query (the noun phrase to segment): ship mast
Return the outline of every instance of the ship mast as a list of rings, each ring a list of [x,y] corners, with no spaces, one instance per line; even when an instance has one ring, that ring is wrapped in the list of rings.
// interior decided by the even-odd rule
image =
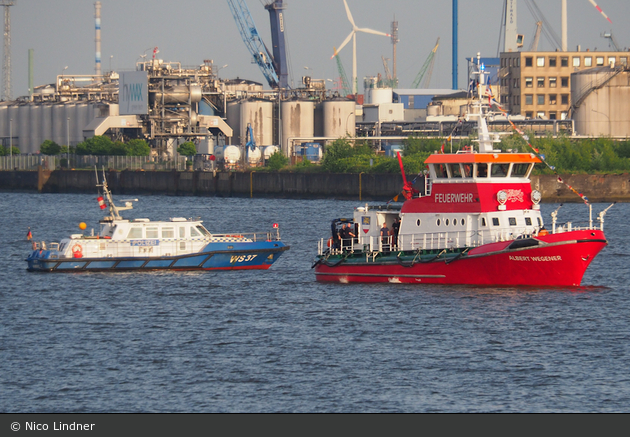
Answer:
[[[467,115],[467,120],[473,119],[477,121],[478,131],[479,153],[494,153],[493,141],[490,136],[486,119],[489,106],[484,101],[484,94],[486,91],[486,84],[487,76],[485,72],[485,65],[481,63],[480,53],[477,53],[477,69],[471,74],[478,76],[477,78],[476,95],[471,103],[470,107],[471,109]]]

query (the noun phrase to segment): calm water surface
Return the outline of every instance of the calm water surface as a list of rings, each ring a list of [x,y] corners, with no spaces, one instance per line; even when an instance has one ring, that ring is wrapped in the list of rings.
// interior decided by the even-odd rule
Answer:
[[[134,210],[122,214],[129,218],[202,217],[207,228],[218,233],[267,229],[278,221],[284,241],[292,247],[266,272],[188,272],[44,274],[27,272],[25,260],[30,246],[24,239],[29,225],[36,240],[54,241],[78,231],[78,222],[85,221],[90,229],[102,217],[94,195],[0,193],[0,321],[0,412],[630,412],[630,293],[628,204],[616,204],[606,215],[605,230],[610,243],[591,265],[579,289],[504,289],[392,284],[381,285],[317,284],[311,267],[319,238],[328,235],[331,219],[348,215],[359,202],[327,200],[245,199],[156,196],[140,196]],[[559,220],[587,221],[588,209],[582,204],[567,204],[559,211]],[[556,205],[542,205],[546,222]],[[595,204],[595,213],[608,205]]]

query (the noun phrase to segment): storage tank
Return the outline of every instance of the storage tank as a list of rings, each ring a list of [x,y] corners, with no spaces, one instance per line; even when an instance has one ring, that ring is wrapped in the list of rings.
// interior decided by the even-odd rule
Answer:
[[[18,130],[19,122],[19,105],[8,105],[7,121],[7,137],[12,135],[13,139],[13,145],[19,147],[19,128]]]
[[[393,103],[393,92],[392,88],[370,88],[368,91],[369,95],[369,99],[368,103],[374,104],[389,103]]]
[[[52,106],[52,140],[61,146],[63,145],[67,145],[66,134],[65,136],[66,128],[65,109],[64,104],[56,104]]]
[[[292,138],[309,138],[314,136],[314,118],[315,102],[307,100],[288,100],[281,103],[282,132],[283,150],[286,156],[291,155],[293,151],[289,149],[291,145],[288,141]]]
[[[324,101],[323,106],[324,137],[339,138],[344,137],[348,135],[354,138],[355,134],[355,123],[356,119],[355,114],[355,101],[343,98]]]
[[[233,129],[233,133],[232,142],[235,144],[241,144],[240,135],[241,135],[240,124],[241,126],[240,107],[240,101],[237,100],[227,101],[226,117],[226,121],[229,126]]]
[[[215,146],[214,149],[214,153],[213,153],[217,161],[221,161],[224,157],[224,147],[226,146]]]
[[[250,99],[241,101],[240,106],[240,144],[245,146],[246,138],[246,132],[248,124],[251,124],[256,145],[266,145],[273,144],[273,102],[267,100],[257,99]]]
[[[42,118],[41,122],[42,128],[41,133],[42,131],[42,142],[45,140],[53,140],[52,127],[52,110],[53,106],[49,104],[42,105]]]
[[[42,134],[42,119],[43,105],[34,104],[29,106],[29,123],[31,135],[29,144],[27,149],[22,153],[37,153],[40,149],[41,145],[43,141]]]
[[[609,67],[598,67],[571,74],[571,101],[575,102],[586,96],[575,110],[572,116],[575,124],[576,133],[580,135],[595,136],[626,137],[630,136],[630,118],[627,117],[630,98],[630,71],[624,71],[620,72],[610,79],[611,74],[614,70]],[[593,87],[604,82],[610,78],[601,88],[594,92],[590,92]],[[558,115],[558,119],[562,118]]]
[[[4,137],[8,137],[9,133],[8,116],[8,107],[6,103],[7,102],[0,102],[0,136]]]
[[[150,101],[168,104],[179,103],[183,104],[200,102],[202,97],[202,91],[200,86],[195,84],[189,85],[191,86],[181,85],[169,86],[165,87],[163,93],[161,88],[155,91],[150,93]]]
[[[223,157],[225,164],[229,165],[233,165],[238,164],[241,158],[241,152],[239,147],[233,145],[229,145],[224,147],[223,153]]]
[[[76,104],[74,103],[64,104],[64,118],[66,122],[66,135],[69,136],[70,145],[75,146],[80,141],[77,141],[76,132],[77,119],[76,118]]]
[[[85,140],[84,139],[83,131],[88,124],[88,103],[80,103],[76,105],[75,112],[76,121],[75,128],[75,133],[74,137],[77,142],[81,142]]]
[[[441,105],[435,104],[429,104],[427,107],[427,115],[430,116],[436,116],[441,115]]]
[[[215,145],[214,144],[214,137],[212,136],[206,136],[200,140],[198,145],[197,148],[198,154],[205,155],[210,155],[214,154]]]
[[[21,153],[28,153],[30,146],[30,138],[31,138],[29,122],[30,114],[30,105],[23,105],[19,107],[19,120],[18,125],[19,147]],[[15,128],[14,133],[15,135]]]
[[[257,147],[253,150],[251,150],[248,146],[247,151],[247,161],[249,166],[256,166],[260,163],[262,154],[261,151],[261,147]]]
[[[263,150],[263,157],[264,161],[266,161],[275,153],[280,149],[278,146],[274,145],[268,145],[270,146],[265,146]]]

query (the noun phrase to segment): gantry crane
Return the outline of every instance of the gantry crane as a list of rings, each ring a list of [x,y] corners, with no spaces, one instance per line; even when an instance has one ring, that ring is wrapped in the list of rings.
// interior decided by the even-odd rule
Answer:
[[[336,60],[341,84],[341,90],[344,96],[352,94],[351,88],[348,81],[344,68],[338,55],[338,50],[334,47],[334,56]]]
[[[227,0],[232,13],[242,38],[245,44],[252,55],[255,63],[258,65],[271,88],[288,88],[288,75],[286,57],[284,33],[284,26],[282,14],[283,4],[282,0],[271,1],[264,7],[270,12],[274,57],[270,53],[259,34],[250,12],[244,0]]]

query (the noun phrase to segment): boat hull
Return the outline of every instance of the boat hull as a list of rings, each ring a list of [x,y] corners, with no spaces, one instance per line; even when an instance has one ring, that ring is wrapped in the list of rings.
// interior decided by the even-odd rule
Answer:
[[[490,244],[467,251],[433,257],[429,260],[414,262],[405,261],[393,251],[388,255],[372,259],[365,255],[361,258],[356,254],[341,260],[320,258],[314,267],[317,280],[321,282],[360,283],[383,283],[458,284],[486,286],[579,286],[586,270],[595,257],[608,244],[602,231],[587,230],[569,232],[531,239],[536,245],[514,244],[517,240]]]
[[[43,272],[112,271],[141,271],[164,270],[189,271],[194,270],[266,270],[290,247],[278,242],[272,245],[255,249],[224,251],[208,251],[178,256],[148,257],[127,257],[87,258],[50,258],[46,251],[35,250],[26,260],[28,264],[27,270]]]

